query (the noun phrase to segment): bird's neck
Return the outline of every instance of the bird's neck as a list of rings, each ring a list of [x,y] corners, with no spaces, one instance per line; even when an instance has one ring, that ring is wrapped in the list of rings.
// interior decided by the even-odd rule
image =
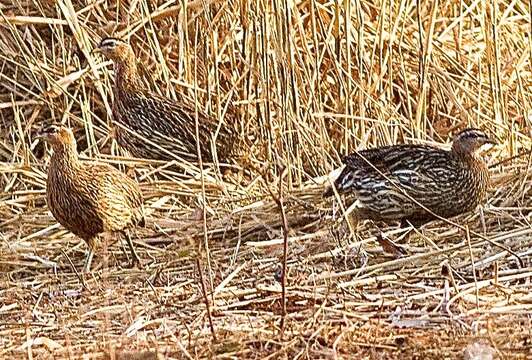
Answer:
[[[59,144],[54,147],[54,151],[51,160],[56,166],[75,167],[78,165],[79,161],[77,150],[75,149],[75,145],[71,144]]]
[[[116,61],[114,65],[115,76],[116,84],[117,89],[123,89],[134,88],[138,86],[138,75],[137,66],[134,58],[129,57],[121,61]]]
[[[473,168],[480,172],[487,173],[488,169],[486,164],[483,158],[478,154],[470,152],[460,152],[452,151],[453,156],[462,163],[466,164],[468,168]]]
[[[477,155],[471,152],[467,151],[466,151],[460,147],[453,144],[451,151],[454,157],[462,161],[469,163],[475,163],[479,161],[482,161]]]

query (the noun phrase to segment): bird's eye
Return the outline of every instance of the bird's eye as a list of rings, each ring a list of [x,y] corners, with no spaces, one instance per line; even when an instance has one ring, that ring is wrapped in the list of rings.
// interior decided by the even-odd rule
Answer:
[[[117,41],[114,39],[106,39],[101,42],[100,47],[105,48],[112,48],[116,46],[117,45]]]

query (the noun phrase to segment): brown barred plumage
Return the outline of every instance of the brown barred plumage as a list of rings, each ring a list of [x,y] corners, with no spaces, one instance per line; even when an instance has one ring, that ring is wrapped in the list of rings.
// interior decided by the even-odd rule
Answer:
[[[361,219],[384,220],[407,220],[419,225],[435,218],[415,202],[412,198],[438,216],[448,218],[474,209],[484,201],[489,179],[487,166],[478,153],[483,144],[493,144],[486,134],[477,129],[466,129],[455,136],[451,150],[448,151],[425,145],[397,145],[359,151],[344,158],[345,167],[333,184],[339,193],[353,193],[356,201],[355,216]],[[335,191],[330,187],[325,191],[324,196],[331,196]]]
[[[137,183],[110,165],[79,161],[74,135],[71,130],[63,126],[52,125],[44,129],[40,137],[50,143],[53,149],[53,154],[49,164],[46,190],[48,207],[57,221],[67,229],[87,242],[90,249],[85,264],[84,271],[89,271],[93,253],[98,234],[106,232],[121,232],[126,238],[135,263],[140,263],[127,229],[137,225],[144,226],[145,222],[144,215],[142,194]]]
[[[96,50],[114,62],[115,79],[114,90],[113,117],[117,142],[136,157],[164,160],[174,160],[176,155],[188,161],[197,161],[197,152],[195,122],[196,111],[193,105],[163,97],[150,91],[143,86],[139,78],[135,54],[129,44],[121,40],[113,38],[104,38]],[[215,143],[218,159],[223,161],[228,159],[232,154],[235,138],[233,130],[223,125],[218,129],[219,125],[218,121],[198,109],[199,143],[203,160],[209,161],[213,159],[212,147]],[[139,135],[153,144],[148,143],[138,136]]]

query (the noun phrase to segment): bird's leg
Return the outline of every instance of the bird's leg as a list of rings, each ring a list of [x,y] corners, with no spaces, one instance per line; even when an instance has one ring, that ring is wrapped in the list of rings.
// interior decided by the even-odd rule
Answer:
[[[356,235],[358,231],[358,226],[360,218],[358,213],[359,201],[357,200],[346,209],[343,215],[344,219],[345,217],[346,224],[350,233],[352,237],[356,239]]]
[[[94,251],[93,247],[89,245],[89,250],[87,255],[85,259],[83,270],[84,273],[89,273],[90,271],[92,261],[94,253]]]
[[[347,215],[346,220],[347,223],[349,228],[353,235],[357,234],[358,230],[359,221],[359,217],[354,213],[350,213],[352,214]]]
[[[486,228],[486,224],[484,214],[484,209],[481,205],[479,208],[479,215],[483,231],[483,233],[485,236],[487,231]]]
[[[132,257],[131,266],[133,268],[136,264],[137,265],[142,268],[142,265],[139,257],[136,252],[135,248],[134,248],[132,239],[128,230],[121,231],[124,235],[131,252]]]
[[[407,228],[408,229],[404,236],[400,236],[406,242],[409,240],[415,228],[420,226],[424,223],[422,222],[409,221],[405,219],[401,219],[400,226],[401,229]]]

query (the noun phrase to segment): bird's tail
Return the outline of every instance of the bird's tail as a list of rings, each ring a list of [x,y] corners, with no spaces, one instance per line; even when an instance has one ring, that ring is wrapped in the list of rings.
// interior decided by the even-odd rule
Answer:
[[[141,227],[146,227],[146,220],[145,216],[142,216],[142,217],[139,222],[138,225]]]
[[[333,186],[329,185],[330,186],[327,186],[322,195],[324,198],[332,196],[334,194],[334,190]]]
[[[328,186],[323,193],[323,197],[329,197],[334,195],[335,191],[341,194],[347,190],[351,186],[352,176],[351,171],[346,167],[344,167],[334,181],[333,184]]]
[[[146,227],[146,216],[143,205],[140,207],[133,210],[133,222],[136,226],[145,227]]]

